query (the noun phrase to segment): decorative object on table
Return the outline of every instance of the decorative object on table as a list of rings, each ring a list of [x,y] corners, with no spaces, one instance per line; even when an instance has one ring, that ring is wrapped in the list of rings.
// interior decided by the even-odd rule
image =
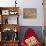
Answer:
[[[37,37],[37,35],[32,28],[31,28],[27,29],[27,31],[25,33],[23,38],[22,39],[21,45],[24,46],[41,46],[41,45]]]
[[[23,11],[23,18],[29,18],[27,19],[32,18],[36,18],[37,16],[37,9],[35,8],[24,8]]]

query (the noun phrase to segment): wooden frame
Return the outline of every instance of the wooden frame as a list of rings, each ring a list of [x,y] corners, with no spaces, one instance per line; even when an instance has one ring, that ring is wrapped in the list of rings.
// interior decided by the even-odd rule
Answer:
[[[35,8],[24,8],[23,11],[23,18],[29,18],[27,19],[32,18],[36,18],[37,14],[37,9]]]
[[[9,15],[9,10],[2,10],[2,15]]]

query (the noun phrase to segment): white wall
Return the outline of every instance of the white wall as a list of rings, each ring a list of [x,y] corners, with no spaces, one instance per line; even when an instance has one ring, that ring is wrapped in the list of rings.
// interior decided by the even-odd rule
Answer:
[[[17,0],[18,4],[17,6],[21,7],[20,8],[20,13],[19,24],[22,26],[43,26],[43,19],[44,15],[43,17],[43,11],[42,0]],[[23,16],[23,8],[37,8],[37,18],[35,19],[24,19]],[[16,0],[0,0],[0,6],[4,7],[5,5],[5,7],[10,6],[14,6],[15,5],[14,1]]]
[[[24,1],[23,5],[24,3],[23,8],[37,8],[37,18],[35,19],[23,19],[23,15],[22,17],[23,13],[21,13],[20,19],[20,23],[21,25],[32,26],[43,26],[43,11],[42,0],[24,0]],[[23,12],[23,9],[22,10]]]

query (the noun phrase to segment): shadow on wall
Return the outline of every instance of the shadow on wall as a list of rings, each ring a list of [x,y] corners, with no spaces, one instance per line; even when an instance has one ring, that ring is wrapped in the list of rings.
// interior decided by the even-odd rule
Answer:
[[[20,43],[22,39],[24,34],[28,28],[32,28],[36,33],[40,42],[43,43],[43,31],[41,26],[21,26],[20,29],[19,35]]]

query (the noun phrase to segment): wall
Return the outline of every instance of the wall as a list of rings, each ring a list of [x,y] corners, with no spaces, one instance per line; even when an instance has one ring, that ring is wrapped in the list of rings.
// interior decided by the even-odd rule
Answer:
[[[43,11],[42,0],[17,0],[18,5],[16,5],[20,7],[20,11],[19,9],[20,13],[20,15],[19,22],[20,26],[43,26],[44,22],[43,24],[43,19],[44,15],[43,17]],[[23,16],[23,8],[37,8],[37,18],[35,19],[24,19]],[[0,6],[2,7],[6,6],[5,7],[9,6],[7,7],[11,6],[14,6],[15,5],[14,1],[16,0],[8,0],[10,1],[6,0],[0,0]],[[9,18],[9,20],[10,20],[10,19]]]
[[[21,25],[25,26],[26,25],[26,26],[42,26],[43,25],[43,6],[42,6],[42,0],[25,0],[24,3],[23,3],[24,5],[23,5],[23,8],[37,8],[37,18],[36,19],[23,19],[23,16],[22,15],[23,15],[23,13],[21,13],[21,15],[22,17],[20,17],[20,19],[21,20],[20,23]],[[23,11],[23,9],[22,10]],[[22,19],[21,19],[22,18]]]

